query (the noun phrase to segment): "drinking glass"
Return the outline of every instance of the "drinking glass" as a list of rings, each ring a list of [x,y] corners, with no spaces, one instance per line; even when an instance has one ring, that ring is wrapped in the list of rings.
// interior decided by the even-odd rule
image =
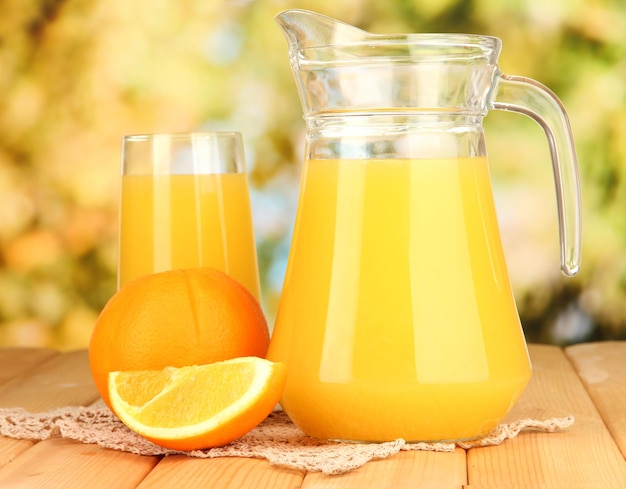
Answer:
[[[241,134],[237,132],[216,131],[187,133],[128,135],[123,138],[118,275],[118,287],[139,276],[168,270],[209,266],[219,269],[236,279],[260,301],[260,287],[249,190]]]

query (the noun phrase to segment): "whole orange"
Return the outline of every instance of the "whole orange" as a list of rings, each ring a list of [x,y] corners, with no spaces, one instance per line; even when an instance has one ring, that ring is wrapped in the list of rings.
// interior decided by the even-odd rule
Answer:
[[[105,403],[110,406],[108,391],[108,373],[114,371],[149,370],[207,364],[239,357],[252,356],[265,357],[269,344],[269,330],[260,305],[247,289],[228,275],[211,267],[169,271],[143,276],[126,284],[110,299],[101,312],[94,327],[89,346],[89,362],[95,385]]]

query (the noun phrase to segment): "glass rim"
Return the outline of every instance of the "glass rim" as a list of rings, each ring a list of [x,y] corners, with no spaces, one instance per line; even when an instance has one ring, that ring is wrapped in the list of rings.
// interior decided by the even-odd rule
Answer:
[[[242,135],[240,131],[220,130],[212,130],[210,131],[173,132],[137,133],[124,135],[122,138],[124,142],[144,142],[160,138],[165,139],[179,140],[190,139],[212,139],[237,138],[241,139]]]
[[[189,132],[132,134],[126,135],[122,138],[121,157],[121,175],[156,175],[245,173],[246,169],[243,140],[240,131],[197,131]]]

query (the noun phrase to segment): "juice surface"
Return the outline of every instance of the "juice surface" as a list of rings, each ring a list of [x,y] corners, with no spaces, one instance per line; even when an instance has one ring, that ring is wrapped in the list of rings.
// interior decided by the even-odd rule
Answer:
[[[502,251],[486,159],[477,157],[456,159],[318,160],[306,162],[289,263],[268,358],[288,364],[288,382],[281,404],[294,421],[308,434],[323,438],[371,441],[392,440],[400,437],[410,441],[465,439],[483,435],[493,429],[521,394],[530,377],[530,365]]]
[[[123,175],[122,180],[119,274],[119,286],[141,275],[178,268],[209,266],[222,270],[243,284],[260,301],[260,287],[251,213],[248,181],[245,173],[234,174],[166,175]]]

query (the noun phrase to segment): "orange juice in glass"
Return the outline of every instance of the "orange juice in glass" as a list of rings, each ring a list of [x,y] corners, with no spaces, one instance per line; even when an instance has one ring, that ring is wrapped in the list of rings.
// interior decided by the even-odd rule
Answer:
[[[241,283],[260,301],[260,288],[248,182],[240,134],[236,132],[204,132],[194,133],[138,135],[126,136],[123,141],[122,182],[121,187],[118,287],[141,275],[174,269],[208,266],[216,268],[230,275]]]
[[[288,364],[288,382],[280,405],[305,432],[315,437],[367,441],[384,441],[399,437],[414,441],[461,439],[488,434],[519,398],[530,377],[531,371],[499,237],[486,157],[445,158],[352,160],[346,159],[308,160],[305,165],[290,258],[268,358]]]

